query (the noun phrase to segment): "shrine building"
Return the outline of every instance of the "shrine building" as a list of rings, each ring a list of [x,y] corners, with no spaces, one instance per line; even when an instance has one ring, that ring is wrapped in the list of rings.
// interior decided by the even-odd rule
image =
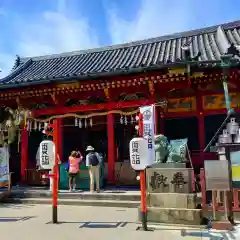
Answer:
[[[129,141],[136,135],[135,124],[135,118],[140,106],[156,103],[155,118],[155,127],[156,134],[163,134],[169,139],[188,138],[188,145],[192,158],[195,167],[203,167],[203,159],[214,158],[211,154],[203,154],[203,149],[219,127],[226,115],[226,108],[222,82],[224,75],[221,65],[221,57],[228,51],[231,44],[240,46],[240,20],[220,25],[118,45],[43,56],[27,57],[17,57],[11,73],[0,81],[0,102],[3,107],[17,108],[21,107],[31,110],[33,116],[31,129],[25,128],[21,130],[20,139],[20,154],[18,154],[17,144],[11,144],[10,170],[15,173],[16,181],[30,181],[27,176],[29,171],[36,175],[36,155],[39,144],[43,140],[42,127],[33,119],[42,119],[72,113],[72,117],[58,119],[58,135],[60,159],[67,161],[69,153],[73,150],[78,149],[84,153],[86,146],[91,145],[99,152],[104,154],[106,180],[108,184],[115,184],[123,173],[121,184],[131,185],[135,180],[131,178],[132,172],[129,161]],[[232,107],[239,112],[240,88],[240,65],[229,66],[227,73],[229,91]],[[75,120],[74,114],[80,115],[82,120]],[[167,101],[167,107],[160,106],[162,101]]]

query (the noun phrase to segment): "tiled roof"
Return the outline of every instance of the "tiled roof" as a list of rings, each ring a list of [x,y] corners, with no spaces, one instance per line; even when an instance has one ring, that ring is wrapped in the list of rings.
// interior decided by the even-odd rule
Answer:
[[[87,79],[91,77],[96,77],[113,74],[120,74],[126,72],[136,72],[144,68],[162,67],[180,61],[183,57],[181,46],[189,42],[192,56],[196,55],[199,51],[201,54],[199,61],[220,60],[220,56],[226,52],[226,48],[232,43],[236,45],[240,45],[240,20],[225,24],[164,36],[120,45],[116,45],[107,47],[59,54],[27,58],[18,59],[19,66],[14,69],[11,74],[1,80],[0,87],[12,87],[22,85],[45,83],[56,80],[78,79]]]

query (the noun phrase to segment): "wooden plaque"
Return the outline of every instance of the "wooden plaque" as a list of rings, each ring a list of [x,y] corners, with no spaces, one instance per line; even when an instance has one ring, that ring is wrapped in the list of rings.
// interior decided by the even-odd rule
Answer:
[[[211,190],[226,191],[230,190],[229,176],[228,165],[228,161],[222,160],[223,161],[217,160],[205,160],[204,162],[205,168],[204,166],[205,171],[206,189],[207,190]]]

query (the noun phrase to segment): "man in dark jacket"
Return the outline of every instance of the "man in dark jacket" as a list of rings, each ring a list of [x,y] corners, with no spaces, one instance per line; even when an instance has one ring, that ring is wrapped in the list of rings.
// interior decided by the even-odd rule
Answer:
[[[86,165],[89,169],[90,181],[90,192],[93,193],[94,191],[94,179],[96,182],[96,190],[99,194],[100,190],[99,181],[99,168],[101,160],[101,159],[100,155],[96,152],[92,146],[88,146],[86,150],[87,153],[86,158]]]

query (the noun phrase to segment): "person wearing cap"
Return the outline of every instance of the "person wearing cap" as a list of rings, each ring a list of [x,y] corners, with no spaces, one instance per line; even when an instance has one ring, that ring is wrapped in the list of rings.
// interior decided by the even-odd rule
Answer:
[[[86,150],[87,154],[86,157],[86,166],[87,166],[89,170],[90,182],[90,192],[93,193],[94,191],[94,179],[96,182],[96,190],[99,194],[100,190],[99,181],[99,168],[101,160],[100,155],[96,152],[92,146],[88,146]]]

